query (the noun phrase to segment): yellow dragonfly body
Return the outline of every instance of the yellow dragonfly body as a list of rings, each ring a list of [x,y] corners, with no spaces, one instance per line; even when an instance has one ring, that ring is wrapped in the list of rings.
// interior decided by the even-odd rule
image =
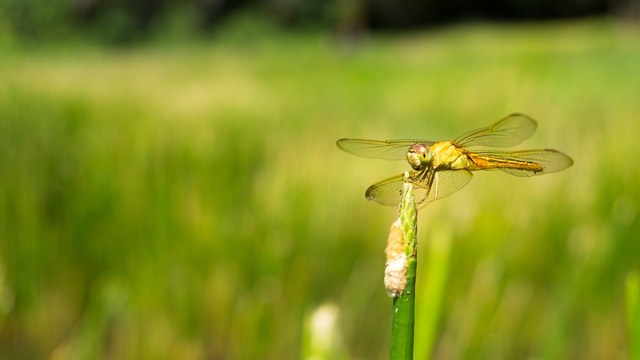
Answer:
[[[471,171],[484,170],[499,170],[512,175],[524,177],[546,174],[563,170],[572,165],[572,158],[558,151],[549,149],[507,151],[473,149],[479,147],[508,147],[517,145],[531,136],[538,126],[534,119],[522,114],[512,114],[490,126],[470,131],[451,141],[442,141],[438,142],[420,139],[381,140],[349,139],[341,139],[337,141],[338,147],[347,152],[363,157],[396,160],[406,159],[413,169],[410,173],[410,180],[414,186],[414,194],[418,207],[422,207],[431,202],[456,192],[469,182],[472,177]],[[384,205],[398,205],[400,201],[400,190],[404,176],[400,174],[372,185],[365,191],[366,198]]]

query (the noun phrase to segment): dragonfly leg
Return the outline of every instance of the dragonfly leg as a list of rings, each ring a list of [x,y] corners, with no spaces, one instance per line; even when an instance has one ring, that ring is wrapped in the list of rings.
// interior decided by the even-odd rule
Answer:
[[[439,189],[438,183],[439,179],[439,175],[436,171],[435,176],[435,189],[434,201],[438,199],[438,187]]]

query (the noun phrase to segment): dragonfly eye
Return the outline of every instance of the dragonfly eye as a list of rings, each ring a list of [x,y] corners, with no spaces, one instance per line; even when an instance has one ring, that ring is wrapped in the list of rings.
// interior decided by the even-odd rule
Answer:
[[[409,149],[407,153],[407,160],[411,166],[415,170],[422,170],[428,167],[431,163],[432,159],[432,155],[429,147],[424,144],[413,144]]]

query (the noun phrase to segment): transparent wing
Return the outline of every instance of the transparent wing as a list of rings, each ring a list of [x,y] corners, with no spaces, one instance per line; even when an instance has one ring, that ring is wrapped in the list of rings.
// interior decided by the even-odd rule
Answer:
[[[455,193],[467,184],[473,176],[471,172],[465,169],[460,170],[444,170],[435,172],[435,177],[431,185],[430,191],[427,191],[426,196],[421,193],[422,189],[413,188],[417,204],[420,208],[434,201]],[[424,197],[423,201],[418,201],[419,199]]]
[[[569,167],[573,164],[573,160],[564,153],[550,149],[540,149],[538,150],[527,150],[503,152],[501,151],[474,151],[474,153],[489,159],[496,159],[497,162],[504,161],[506,166],[500,166],[496,169],[515,176],[526,177],[546,174],[560,171]],[[517,164],[522,162],[538,164],[543,170],[533,171],[529,169],[518,168],[518,166],[508,166],[509,163]]]
[[[401,196],[401,187],[403,183],[403,174],[400,174],[381,181],[370,186],[365,193],[367,200],[372,200],[384,205],[391,206],[395,206],[399,205]]]
[[[388,140],[384,141],[380,140],[352,139],[344,138],[337,141],[337,146],[341,149],[352,154],[363,157],[370,158],[392,160],[405,160],[407,151],[412,144],[423,143],[429,146],[435,143],[434,141],[419,139],[408,139]]]
[[[529,117],[523,114],[512,114],[493,124],[487,127],[473,130],[462,135],[455,139],[454,143],[463,147],[479,146],[496,147],[507,147],[514,146],[519,144],[531,136],[535,131],[537,127],[536,121]]]
[[[449,195],[457,191],[467,184],[472,177],[472,173],[467,170],[446,170],[442,171],[429,171],[422,174],[417,171],[410,172],[410,178],[414,186],[414,195],[417,206],[420,208],[431,202]],[[383,205],[394,206],[398,206],[401,199],[401,189],[404,175],[400,174],[371,185],[368,189],[365,194],[368,200],[373,200]]]

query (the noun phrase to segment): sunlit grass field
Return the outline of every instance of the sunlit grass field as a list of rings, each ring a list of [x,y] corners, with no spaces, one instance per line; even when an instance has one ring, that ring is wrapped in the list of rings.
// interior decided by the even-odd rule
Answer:
[[[571,155],[575,164],[563,172],[532,178],[516,178],[500,172],[477,173],[464,189],[420,211],[416,346],[418,355],[446,359],[627,359],[640,340],[629,335],[631,317],[625,309],[625,283],[630,274],[640,270],[640,33],[637,27],[601,19],[568,23],[506,24],[466,24],[405,34],[375,33],[351,45],[326,32],[285,33],[272,29],[227,27],[208,40],[188,42],[160,41],[129,49],[106,49],[83,44],[24,46],[7,42],[0,50],[0,358],[5,359],[294,359],[318,354],[337,359],[386,359],[389,351],[391,304],[383,285],[385,239],[397,210],[365,201],[364,190],[372,183],[408,169],[407,163],[358,158],[340,151],[334,143],[340,137],[452,139],[463,132],[492,123],[512,112],[524,112],[540,122],[536,134],[519,148],[553,148]],[[312,326],[321,307],[327,330]]]

